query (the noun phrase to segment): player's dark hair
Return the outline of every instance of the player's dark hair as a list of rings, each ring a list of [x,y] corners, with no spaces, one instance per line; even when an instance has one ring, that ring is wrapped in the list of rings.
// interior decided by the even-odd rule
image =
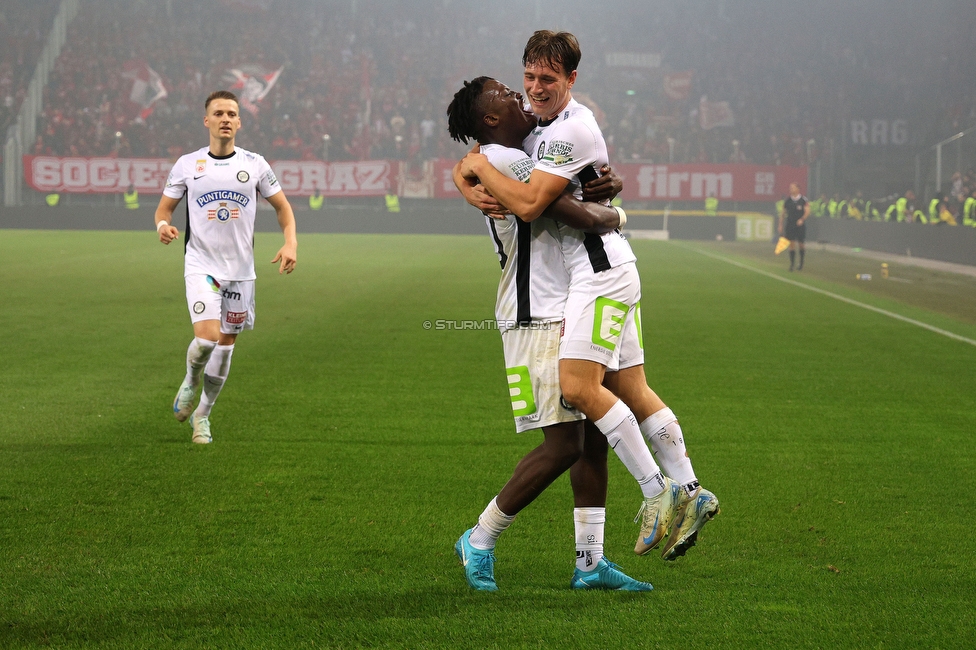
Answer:
[[[577,69],[581,58],[581,52],[579,44],[575,36],[568,32],[554,32],[550,30],[538,30],[529,38],[524,50],[522,59],[523,67],[529,63],[542,64],[555,69],[557,63],[561,68],[567,76]]]
[[[480,100],[484,86],[492,78],[484,76],[480,76],[470,81],[465,81],[463,87],[455,93],[454,97],[447,109],[449,135],[455,140],[467,144],[469,138],[477,140],[481,130],[481,119],[483,115]]]
[[[226,90],[218,90],[211,93],[207,98],[205,104],[205,111],[209,109],[209,105],[213,100],[222,99],[231,100],[239,104],[238,97],[233,92]]]

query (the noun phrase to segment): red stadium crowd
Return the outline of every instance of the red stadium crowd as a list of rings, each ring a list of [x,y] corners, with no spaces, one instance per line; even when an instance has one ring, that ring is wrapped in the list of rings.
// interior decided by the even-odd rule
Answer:
[[[28,2],[20,0],[4,4],[0,9],[0,134],[5,134],[20,108],[27,90],[28,85],[46,41],[58,3],[53,0],[32,0]]]
[[[281,73],[254,113],[247,112],[239,143],[275,159],[422,159],[457,156],[462,150],[446,136],[445,107],[462,80],[486,73],[519,88],[521,48],[545,6],[504,1],[492,12],[468,3],[366,0],[312,3],[295,0],[222,0],[204,3],[181,0],[147,3],[82,0],[83,9],[69,28],[69,37],[45,92],[44,109],[30,154],[169,157],[198,146],[201,100],[211,88],[230,86],[229,69]],[[898,106],[896,112],[913,115],[916,143],[933,143],[949,131],[976,123],[976,88],[968,81],[976,59],[973,48],[958,48],[972,19],[944,23],[940,39],[892,37],[898,16],[879,16],[874,21],[813,20],[812,8],[801,10],[788,34],[764,21],[765,4],[704,8],[693,3],[650,2],[617,9],[570,3],[557,25],[578,34],[583,50],[577,96],[595,105],[615,161],[755,163],[801,165],[814,161],[843,131],[844,120]],[[51,9],[53,1],[16,0],[0,25],[14,40],[1,39],[0,90],[16,104],[21,72],[44,35],[40,7]],[[137,61],[157,72],[167,95],[149,106],[143,119],[128,97],[134,80],[125,71]],[[511,23],[512,11],[525,15],[525,29]],[[924,10],[917,7],[909,18],[922,21]],[[587,15],[595,10],[607,14],[600,22]],[[669,88],[678,77],[684,85]]]

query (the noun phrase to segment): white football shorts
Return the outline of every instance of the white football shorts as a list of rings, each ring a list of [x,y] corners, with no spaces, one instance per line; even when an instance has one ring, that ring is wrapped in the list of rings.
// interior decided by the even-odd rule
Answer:
[[[590,360],[605,366],[609,372],[644,364],[640,308],[641,293],[640,278],[635,264],[631,262],[597,273],[571,284],[564,314],[564,330],[558,358]]]
[[[228,281],[216,279],[209,275],[199,274],[185,275],[187,304],[192,323],[208,320],[220,320],[220,332],[227,334],[238,334],[245,329],[253,329],[255,315],[254,300],[254,281]]]
[[[565,403],[560,389],[558,367],[559,357],[560,321],[544,323],[532,323],[531,327],[512,329],[502,332],[504,355],[515,424],[518,433],[562,423],[582,420],[585,416]]]

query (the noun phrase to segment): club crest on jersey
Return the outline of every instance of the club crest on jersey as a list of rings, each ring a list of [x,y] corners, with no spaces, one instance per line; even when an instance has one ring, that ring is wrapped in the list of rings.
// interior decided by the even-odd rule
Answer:
[[[242,170],[237,173],[237,180],[242,183],[246,183],[249,179],[249,175],[246,171]]]
[[[225,222],[231,219],[239,219],[240,211],[238,207],[228,208],[226,202],[220,202],[216,209],[209,209],[207,213],[208,220],[217,220],[221,222]]]
[[[206,171],[206,159],[196,160],[195,173],[201,174]]]
[[[232,201],[237,203],[242,207],[246,207],[250,200],[247,196],[239,192],[224,190],[216,190],[205,194],[196,199],[198,206],[202,208],[209,203],[221,201]]]

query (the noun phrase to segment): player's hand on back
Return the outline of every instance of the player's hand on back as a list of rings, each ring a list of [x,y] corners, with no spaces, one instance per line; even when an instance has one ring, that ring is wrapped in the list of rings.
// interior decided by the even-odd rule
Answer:
[[[602,202],[611,200],[622,191],[623,185],[622,178],[615,173],[609,165],[605,165],[600,169],[601,176],[583,185],[583,200],[591,202]]]

